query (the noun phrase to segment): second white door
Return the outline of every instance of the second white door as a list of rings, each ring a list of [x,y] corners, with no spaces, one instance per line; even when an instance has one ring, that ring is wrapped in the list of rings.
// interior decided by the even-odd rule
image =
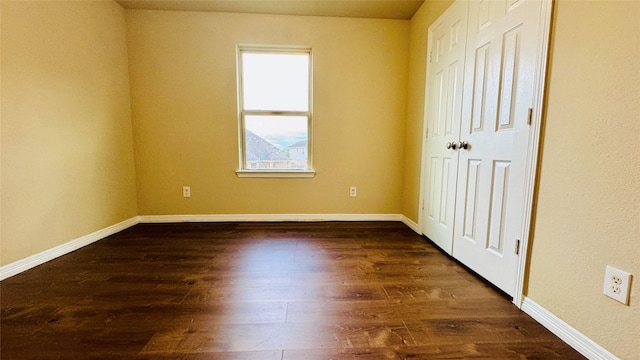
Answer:
[[[427,89],[428,98],[425,111],[426,131],[425,149],[423,158],[426,176],[423,180],[425,189],[422,220],[423,226],[423,233],[449,254],[452,253],[454,225],[456,186],[456,177],[458,165],[458,147],[462,109],[462,98],[466,41],[468,1],[457,1],[429,28],[430,59]]]

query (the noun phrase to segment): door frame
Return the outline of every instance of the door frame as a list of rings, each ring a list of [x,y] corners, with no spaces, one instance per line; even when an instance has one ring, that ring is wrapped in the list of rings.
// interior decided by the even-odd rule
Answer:
[[[523,292],[526,272],[533,214],[534,200],[539,159],[541,130],[548,60],[550,41],[553,0],[532,0],[542,2],[540,11],[541,27],[537,47],[537,56],[534,77],[534,84],[530,130],[527,148],[525,183],[524,206],[517,271],[515,278],[515,290],[512,302],[521,309],[524,298]],[[442,15],[429,26],[428,31],[427,55],[425,59],[426,74],[424,99],[421,159],[419,210],[418,215],[418,226],[420,233],[424,235],[424,222],[425,182],[427,174],[426,152],[427,122],[425,118],[429,104],[428,99],[429,83],[431,79],[431,73],[429,67],[429,55],[433,50],[433,30],[448,13],[448,8]]]

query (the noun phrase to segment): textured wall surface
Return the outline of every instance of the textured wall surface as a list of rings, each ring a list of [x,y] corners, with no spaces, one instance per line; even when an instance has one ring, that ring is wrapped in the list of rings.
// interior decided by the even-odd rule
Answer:
[[[4,265],[48,249],[137,215],[137,209],[133,152],[124,10],[114,2],[2,2],[1,84],[2,150],[2,231],[0,263]]]
[[[622,359],[636,359],[640,350],[640,242],[640,30],[640,2],[630,1],[560,1],[556,4],[548,85],[537,210],[532,243],[527,296],[559,317]],[[630,307],[620,304],[602,294],[605,265],[611,265],[634,274]]]
[[[140,211],[142,215],[171,214],[223,214],[352,213],[399,214],[401,209],[404,128],[406,105],[408,42],[409,21],[266,15],[127,10],[127,24]],[[238,131],[236,73],[236,44],[264,44],[308,46],[312,48],[314,73],[313,160],[317,175],[311,179],[274,179],[238,178]],[[191,185],[191,198],[182,198],[182,185]],[[358,187],[358,198],[349,198],[348,191],[351,185]]]

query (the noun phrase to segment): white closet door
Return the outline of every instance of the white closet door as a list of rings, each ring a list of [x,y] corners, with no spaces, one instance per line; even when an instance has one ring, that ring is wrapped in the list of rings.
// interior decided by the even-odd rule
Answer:
[[[520,236],[523,224],[527,156],[529,136],[528,114],[533,101],[537,55],[541,20],[541,2],[525,0],[484,0],[470,1],[460,141],[468,143],[467,148],[458,149],[459,159],[453,249],[453,256],[508,294],[514,296],[518,261],[516,250],[516,239]]]
[[[427,133],[423,156],[425,175],[422,180],[424,184],[423,225],[423,233],[446,252],[451,254],[453,241],[455,192],[458,157],[457,145],[459,140],[462,100],[467,15],[468,1],[457,1],[429,28],[430,65],[426,91],[428,98],[426,102],[425,113]]]

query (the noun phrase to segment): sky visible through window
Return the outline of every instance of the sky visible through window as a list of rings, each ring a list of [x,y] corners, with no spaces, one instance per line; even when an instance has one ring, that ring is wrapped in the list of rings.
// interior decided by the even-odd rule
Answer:
[[[243,76],[244,110],[309,111],[309,54],[245,53],[243,55]]]

